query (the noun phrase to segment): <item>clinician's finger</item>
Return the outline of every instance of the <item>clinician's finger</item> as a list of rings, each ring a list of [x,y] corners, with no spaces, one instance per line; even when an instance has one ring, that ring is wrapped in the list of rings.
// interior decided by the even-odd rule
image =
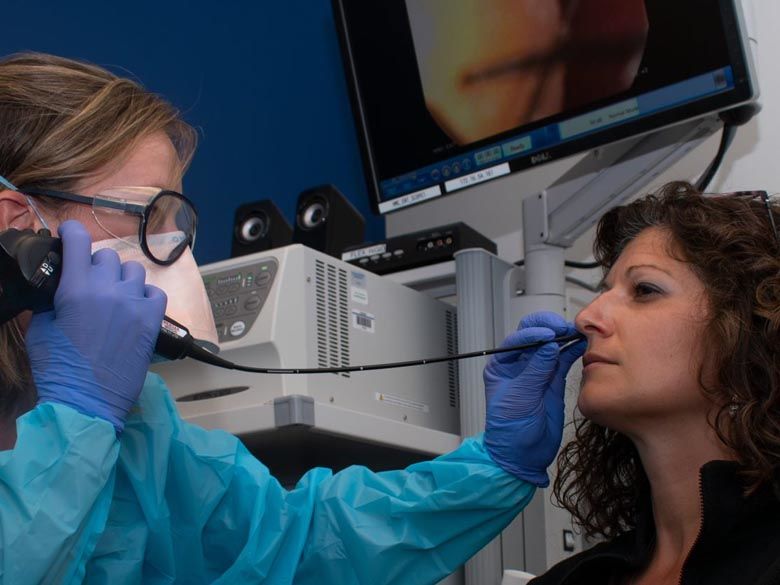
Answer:
[[[146,295],[145,287],[146,271],[141,263],[134,261],[129,261],[121,264],[121,280],[124,284],[126,290],[135,296],[142,297]]]
[[[540,327],[531,327],[523,329],[516,330],[504,339],[499,348],[506,348],[551,340],[555,337],[555,333],[551,329]],[[533,351],[534,347],[529,349],[495,354],[496,361],[503,364],[509,363],[516,360],[524,351]]]
[[[520,323],[521,327],[546,327],[554,331],[557,336],[573,335],[576,331],[573,323],[568,322],[559,314],[549,311],[541,311],[524,316]]]
[[[522,376],[524,381],[522,385],[508,385],[500,402],[505,416],[512,418],[527,415],[530,404],[539,405],[544,401],[545,395],[549,390],[558,361],[558,355],[559,349],[557,343],[546,343],[539,348],[532,357],[523,371]],[[516,395],[513,399],[510,395],[522,392],[522,398]]]
[[[527,376],[532,376],[536,379],[541,380],[549,379],[554,373],[557,367],[559,358],[559,346],[555,343],[546,343],[537,349],[533,356],[529,361],[523,373]]]
[[[92,265],[106,278],[111,279],[112,283],[120,280],[122,271],[120,258],[115,250],[108,248],[104,248],[95,252],[92,256]]]
[[[552,384],[549,398],[556,405],[563,403],[565,391],[565,379],[573,363],[583,355],[587,347],[587,340],[584,339],[566,347],[560,351],[556,374],[556,378],[560,380],[560,383]]]
[[[587,348],[587,339],[582,339],[582,340],[572,344],[561,351],[560,358],[560,369],[565,377],[572,364],[584,354]]]
[[[164,315],[167,304],[167,295],[163,290],[155,286],[146,284],[145,287],[145,296],[152,301],[156,311],[159,313],[160,319],[161,323]]]
[[[90,235],[81,223],[74,220],[69,220],[62,223],[58,228],[58,232],[63,244],[63,266],[61,284],[67,286],[72,282],[77,282],[81,281],[91,265],[92,259],[91,246],[92,242]]]

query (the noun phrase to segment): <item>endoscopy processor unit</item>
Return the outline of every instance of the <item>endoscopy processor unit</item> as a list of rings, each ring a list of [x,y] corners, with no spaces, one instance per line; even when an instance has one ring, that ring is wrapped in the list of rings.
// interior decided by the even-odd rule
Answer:
[[[304,246],[299,244],[230,259],[201,267],[219,335],[220,357],[238,364],[268,368],[328,368],[432,358],[457,354],[456,308],[414,290]],[[153,370],[162,375],[171,390],[183,418],[207,428],[219,428],[244,437],[285,426],[298,425],[355,440],[431,454],[444,453],[460,444],[457,362],[448,362],[386,370],[300,375],[259,374],[220,369],[190,359],[154,365]]]

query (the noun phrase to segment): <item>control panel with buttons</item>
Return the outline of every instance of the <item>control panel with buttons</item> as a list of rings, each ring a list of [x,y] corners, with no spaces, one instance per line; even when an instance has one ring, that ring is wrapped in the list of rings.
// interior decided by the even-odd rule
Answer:
[[[205,286],[211,305],[220,342],[238,340],[247,333],[260,313],[272,286],[278,270],[278,262],[274,259],[263,259],[254,264],[209,275],[203,277]]]

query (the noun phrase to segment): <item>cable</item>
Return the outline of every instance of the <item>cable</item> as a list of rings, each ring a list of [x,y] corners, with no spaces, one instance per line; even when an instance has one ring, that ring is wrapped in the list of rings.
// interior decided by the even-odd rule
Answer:
[[[577,278],[569,276],[566,276],[565,281],[585,289],[589,290],[591,292],[598,293],[601,291],[598,287]]]
[[[187,356],[198,361],[223,368],[248,372],[266,374],[313,374],[359,372],[384,369],[391,369],[414,366],[486,356],[499,353],[505,353],[540,346],[551,341],[559,343],[563,349],[585,338],[582,334],[578,333],[573,335],[565,336],[546,341],[542,341],[510,347],[484,350],[449,356],[401,362],[396,362],[358,366],[351,366],[328,368],[260,368],[238,365],[223,359],[196,345],[192,344],[188,349]]]
[[[580,269],[594,269],[602,267],[598,262],[589,262],[569,261],[565,261],[565,266],[568,267]],[[515,262],[514,265],[519,266],[524,266],[524,258]]]
[[[697,182],[696,187],[699,191],[704,192],[708,187],[720,167],[727,152],[734,138],[737,128],[749,122],[761,109],[760,103],[752,102],[719,113],[719,117],[724,123],[719,148],[713,160]]]
[[[593,269],[600,268],[601,264],[597,262],[589,262],[569,261],[565,261],[565,266],[574,268],[583,269]]]
[[[705,192],[719,169],[731,144],[736,133],[737,126],[730,123],[726,123],[723,128],[719,148],[713,159],[696,184],[697,191]]]

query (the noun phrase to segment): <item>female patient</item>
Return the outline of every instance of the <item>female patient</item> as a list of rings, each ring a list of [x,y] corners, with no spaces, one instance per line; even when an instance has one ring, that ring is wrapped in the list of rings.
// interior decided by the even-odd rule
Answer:
[[[780,247],[775,223],[780,220],[778,207],[769,203],[763,191],[704,197],[687,184],[670,184],[659,193],[607,213],[600,222],[594,250],[605,271],[602,293],[576,318],[577,327],[589,338],[578,405],[585,419],[577,423],[576,439],[560,453],[556,494],[589,535],[608,540],[554,567],[532,584],[580,584],[645,585],[666,583],[751,585],[780,583],[780,505],[778,483],[780,460]]]

